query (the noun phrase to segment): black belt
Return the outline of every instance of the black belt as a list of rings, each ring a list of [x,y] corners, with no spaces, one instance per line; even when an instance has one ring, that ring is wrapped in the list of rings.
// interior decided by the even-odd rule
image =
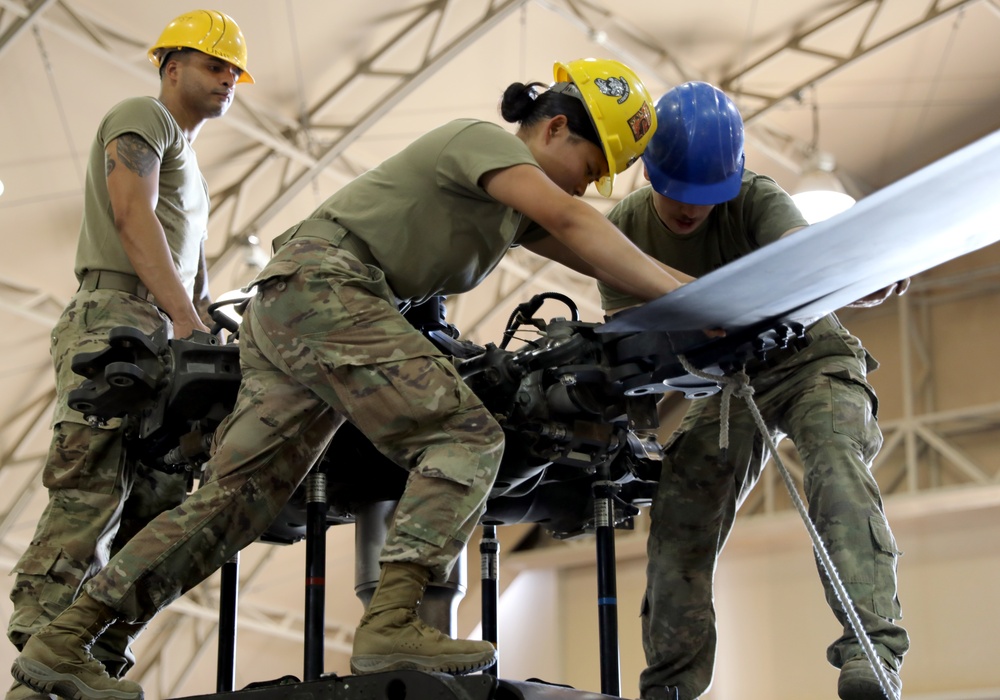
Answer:
[[[134,275],[106,270],[88,270],[84,274],[79,287],[79,291],[92,291],[101,289],[121,291],[139,297],[152,303],[153,298],[147,287],[143,284],[138,276]]]

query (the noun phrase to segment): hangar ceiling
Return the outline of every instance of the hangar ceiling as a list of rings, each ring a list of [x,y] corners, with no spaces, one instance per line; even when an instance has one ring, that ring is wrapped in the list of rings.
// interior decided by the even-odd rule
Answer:
[[[655,96],[685,80],[702,79],[724,87],[740,105],[748,127],[748,167],[771,175],[789,191],[816,152],[834,156],[837,173],[856,197],[875,191],[1000,127],[1000,2],[996,0],[714,0],[696,3],[667,0],[383,0],[377,3],[307,0],[220,0],[211,5],[234,16],[246,35],[255,85],[241,85],[230,113],[205,127],[194,144],[214,198],[209,241],[214,295],[243,285],[265,258],[271,239],[310,211],[337,188],[440,123],[459,116],[498,120],[495,103],[505,86],[514,81],[550,80],[552,62],[588,56],[615,57],[634,68]],[[47,445],[52,386],[47,334],[75,287],[72,271],[86,156],[95,127],[110,105],[134,94],[157,94],[157,77],[144,52],[168,20],[192,7],[189,2],[113,0],[0,0],[0,226],[5,254],[0,266],[0,314],[5,328],[0,359],[0,560],[12,565],[28,540],[45,498],[37,477]],[[961,481],[993,489],[998,478],[935,432],[933,421],[916,422],[928,372],[908,371],[924,357],[928,340],[914,321],[945,294],[975,300],[996,293],[1000,276],[987,255],[982,265],[967,264],[948,278],[916,279],[913,293],[897,314],[906,369],[903,418],[886,428],[886,458],[901,462],[888,490],[917,491],[955,483],[954,479],[924,478],[918,439],[955,465]],[[512,253],[480,289],[449,302],[449,320],[480,343],[495,339],[512,307],[537,291],[562,291],[577,300],[585,319],[597,320],[600,312],[591,283],[529,256]],[[216,590],[208,587],[177,607],[201,637],[211,638]],[[179,682],[164,652],[173,630],[151,640],[144,673],[158,673],[164,696]],[[268,633],[296,635],[293,613],[250,601],[245,611]],[[945,417],[950,421],[972,420],[980,431],[996,429],[996,407],[976,405]],[[618,179],[615,200],[644,184],[638,167]],[[749,507],[763,513],[779,507],[772,491],[762,487]],[[347,630],[333,621],[327,643],[342,652]],[[609,205],[592,191],[587,200],[603,210]]]

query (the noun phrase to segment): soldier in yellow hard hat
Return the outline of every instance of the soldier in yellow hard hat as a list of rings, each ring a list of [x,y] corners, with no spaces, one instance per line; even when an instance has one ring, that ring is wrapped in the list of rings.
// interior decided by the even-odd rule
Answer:
[[[14,665],[15,676],[43,691],[71,682],[83,700],[103,699],[138,700],[141,690],[95,677],[85,649],[103,628],[120,620],[147,619],[207,576],[265,531],[345,419],[409,474],[380,554],[380,579],[354,637],[351,670],[357,674],[412,669],[439,672],[473,672],[493,665],[497,652],[489,642],[455,639],[423,622],[417,614],[428,581],[445,581],[479,520],[498,472],[503,446],[503,430],[446,357],[399,312],[399,304],[468,291],[480,283],[515,244],[615,285],[642,299],[656,298],[679,286],[667,270],[641,252],[597,210],[579,199],[593,182],[610,194],[613,178],[639,157],[655,126],[652,99],[637,77],[619,62],[585,60],[555,65],[555,85],[512,83],[499,103],[502,119],[518,126],[516,133],[479,119],[456,119],[434,129],[334,193],[307,218],[274,240],[275,255],[253,283],[257,291],[243,316],[240,340],[242,382],[234,410],[217,431],[213,455],[204,468],[211,477],[180,506],[147,526],[85,588],[76,602],[30,642]]]
[[[550,90],[578,96],[584,103],[596,131],[610,170],[596,182],[596,188],[605,197],[611,196],[614,178],[638,160],[655,131],[655,117],[648,94],[636,75],[626,66],[616,61],[600,59],[580,59],[567,64],[557,63],[554,69],[555,84]]]
[[[225,61],[239,70],[237,83],[255,83],[247,68],[247,51],[245,39],[239,27],[232,18],[221,12],[209,10],[197,10],[177,17],[165,28],[157,42],[148,50],[147,54],[151,62],[162,70],[165,60],[172,52],[192,49]]]
[[[27,549],[16,565],[8,637],[18,649],[73,602],[85,581],[104,566],[129,537],[160,512],[174,507],[186,496],[187,476],[153,471],[124,459],[123,430],[117,422],[95,427],[67,405],[67,394],[83,380],[70,367],[75,354],[105,349],[110,328],[129,325],[149,334],[169,323],[175,337],[188,337],[195,331],[208,331],[208,289],[203,256],[210,199],[192,145],[204,121],[222,116],[230,106],[237,82],[250,82],[244,37],[233,19],[216,11],[198,10],[172,20],[148,54],[162,75],[159,97],[131,97],[114,106],[101,121],[89,155],[75,267],[79,287],[51,333],[57,392],[51,448],[42,473],[49,500]],[[97,669],[109,679],[121,677],[134,662],[129,646],[142,625],[121,623],[109,628],[91,648]],[[6,700],[49,698],[16,682]]]

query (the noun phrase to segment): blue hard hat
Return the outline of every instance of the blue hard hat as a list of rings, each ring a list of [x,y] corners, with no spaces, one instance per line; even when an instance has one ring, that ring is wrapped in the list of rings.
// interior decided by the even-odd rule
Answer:
[[[743,121],[736,106],[724,92],[706,82],[688,82],[669,90],[656,103],[657,128],[642,156],[652,187],[661,194],[676,201],[696,205],[714,205],[733,199],[740,190],[745,158]]]

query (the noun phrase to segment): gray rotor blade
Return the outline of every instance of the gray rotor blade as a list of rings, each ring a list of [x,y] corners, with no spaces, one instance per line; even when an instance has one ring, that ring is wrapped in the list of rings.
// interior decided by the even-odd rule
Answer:
[[[903,279],[1000,240],[1000,130],[863,199],[846,212],[802,230],[728,264],[660,298],[621,313],[600,328],[600,332],[677,331],[722,328],[731,333],[772,321],[807,323]]]

